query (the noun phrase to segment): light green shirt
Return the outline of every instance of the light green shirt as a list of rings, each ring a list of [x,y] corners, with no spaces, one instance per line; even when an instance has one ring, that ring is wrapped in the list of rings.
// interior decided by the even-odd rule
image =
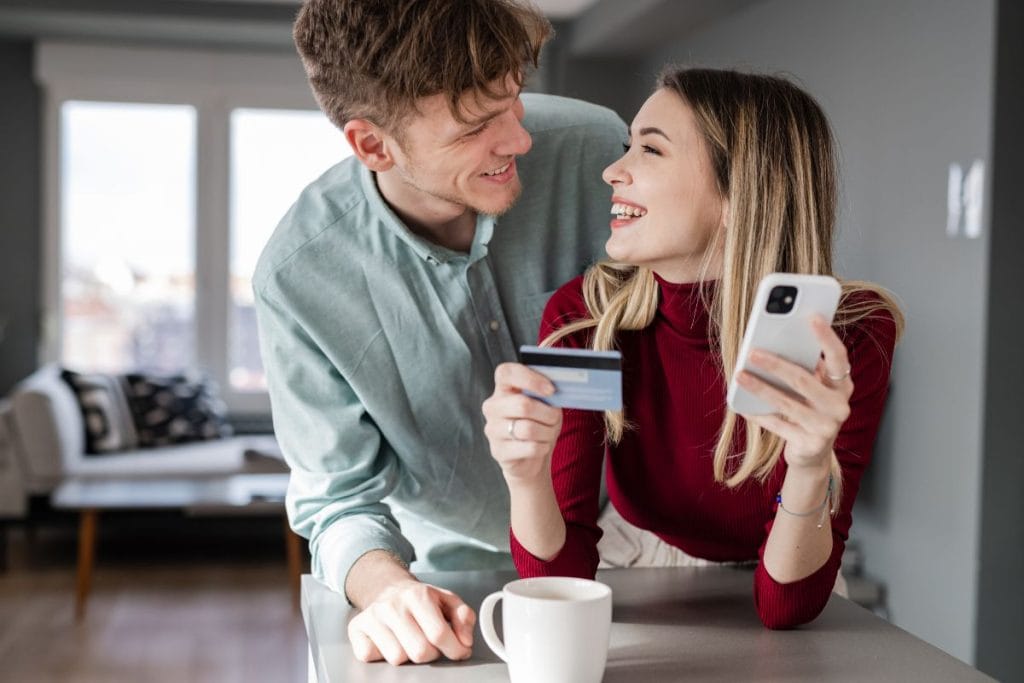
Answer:
[[[372,173],[354,158],[341,162],[305,189],[279,225],[260,258],[254,278],[262,357],[266,368],[276,435],[292,471],[286,504],[292,526],[310,541],[313,574],[339,592],[350,568],[361,555],[375,549],[388,550],[419,569],[509,567],[509,493],[484,435],[481,404],[493,391],[493,371],[499,363],[515,360],[519,344],[535,343],[542,309],[553,290],[605,255],[611,192],[601,179],[602,170],[621,155],[627,130],[612,111],[571,99],[524,94],[524,126],[533,136],[532,150],[516,161],[524,189],[516,205],[500,218],[480,215],[469,254],[444,249],[411,233],[381,198]]]

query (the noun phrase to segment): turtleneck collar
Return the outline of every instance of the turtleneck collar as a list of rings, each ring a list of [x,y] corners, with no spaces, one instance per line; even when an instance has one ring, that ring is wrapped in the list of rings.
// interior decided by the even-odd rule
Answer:
[[[679,335],[688,339],[699,342],[705,345],[709,344],[710,316],[701,297],[701,282],[695,282],[678,284],[666,281],[655,273],[654,276],[659,286],[658,318]],[[718,280],[703,282],[705,297],[714,293],[718,285]]]

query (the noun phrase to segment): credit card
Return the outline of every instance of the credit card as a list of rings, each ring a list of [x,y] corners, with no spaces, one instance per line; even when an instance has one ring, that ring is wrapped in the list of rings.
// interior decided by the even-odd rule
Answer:
[[[543,348],[535,346],[523,346],[519,348],[520,362],[545,375],[557,388],[553,395],[545,397],[524,391],[528,395],[556,407],[590,410],[620,410],[622,406],[622,391],[621,354],[617,351],[598,351],[562,348]]]

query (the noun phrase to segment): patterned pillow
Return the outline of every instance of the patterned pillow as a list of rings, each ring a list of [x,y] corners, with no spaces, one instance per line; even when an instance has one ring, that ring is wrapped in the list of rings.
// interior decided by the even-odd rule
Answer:
[[[124,375],[124,388],[138,437],[139,447],[154,447],[186,442],[215,439],[231,436],[232,430],[226,419],[226,406],[219,398],[213,383],[199,376],[185,375],[158,376],[134,373]]]
[[[138,446],[138,439],[131,411],[128,404],[121,380],[118,376],[98,373],[85,374],[64,370],[61,377],[72,389],[78,401],[84,422],[86,451],[86,455],[97,455],[135,448]]]

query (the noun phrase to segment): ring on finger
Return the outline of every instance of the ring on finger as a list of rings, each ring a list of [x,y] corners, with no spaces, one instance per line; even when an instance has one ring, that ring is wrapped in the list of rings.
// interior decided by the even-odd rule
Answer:
[[[521,440],[515,433],[515,428],[518,418],[513,418],[508,421],[507,432],[509,437],[513,440]]]
[[[827,379],[834,382],[839,382],[844,380],[851,375],[852,368],[849,365],[847,369],[842,375],[836,376],[830,374],[826,374]]]

